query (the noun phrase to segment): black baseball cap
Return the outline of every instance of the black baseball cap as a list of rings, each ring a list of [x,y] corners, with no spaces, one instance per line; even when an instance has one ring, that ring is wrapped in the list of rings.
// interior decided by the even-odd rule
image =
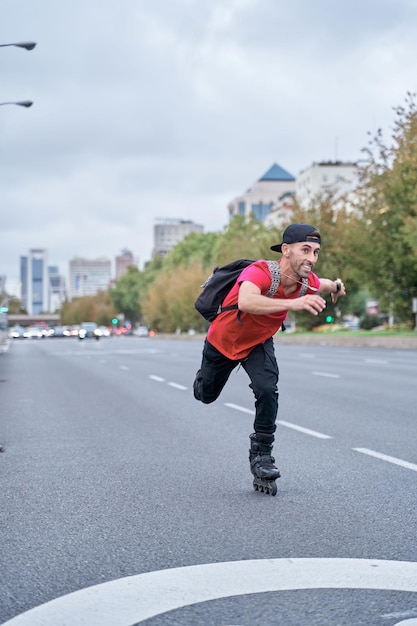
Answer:
[[[296,224],[292,224],[286,228],[283,234],[281,243],[270,247],[271,250],[281,252],[283,243],[290,244],[309,241],[320,244],[321,242],[320,232],[312,225],[301,223]]]

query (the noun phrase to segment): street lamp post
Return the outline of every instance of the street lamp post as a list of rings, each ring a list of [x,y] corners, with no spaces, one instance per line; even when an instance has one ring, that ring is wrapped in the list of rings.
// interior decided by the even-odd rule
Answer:
[[[16,105],[21,106],[27,108],[32,106],[33,102],[34,101],[27,100],[23,100],[25,101],[18,101],[4,102],[0,102],[0,106],[7,105]]]
[[[30,51],[34,49],[36,45],[36,42],[18,42],[16,43],[0,44],[0,47],[7,47],[12,46],[22,48],[27,50]]]

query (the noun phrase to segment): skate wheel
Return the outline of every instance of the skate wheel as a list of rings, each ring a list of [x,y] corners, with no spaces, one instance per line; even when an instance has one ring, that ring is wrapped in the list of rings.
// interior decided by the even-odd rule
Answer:
[[[269,493],[273,496],[275,496],[277,493],[277,486],[275,482],[276,481],[273,481],[270,486]]]

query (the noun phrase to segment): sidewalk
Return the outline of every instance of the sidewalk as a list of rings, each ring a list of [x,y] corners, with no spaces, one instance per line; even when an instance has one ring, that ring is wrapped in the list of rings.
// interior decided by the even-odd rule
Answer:
[[[415,335],[404,336],[393,334],[372,334],[372,331],[358,331],[356,334],[350,333],[347,336],[342,333],[327,334],[319,333],[285,333],[280,332],[275,336],[276,344],[295,344],[333,346],[360,347],[371,347],[380,348],[417,350],[417,331]]]

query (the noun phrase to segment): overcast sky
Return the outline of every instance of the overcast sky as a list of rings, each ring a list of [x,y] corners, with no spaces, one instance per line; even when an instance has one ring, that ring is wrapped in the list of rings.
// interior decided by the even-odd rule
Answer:
[[[0,102],[31,99],[33,107],[4,106],[0,107],[0,275],[19,278],[19,258],[33,248],[47,248],[49,265],[57,265],[66,277],[69,262],[74,256],[114,258],[126,246],[138,257],[140,266],[151,258],[154,222],[158,218],[189,219],[204,226],[205,231],[222,230],[228,221],[227,203],[261,177],[275,161],[294,175],[319,160],[359,160],[370,133],[381,127],[389,136],[395,117],[393,109],[404,102],[407,92],[417,91],[417,0],[314,0],[89,0],[0,0],[0,43],[34,40],[38,46],[31,52],[12,47],[0,48]]]

